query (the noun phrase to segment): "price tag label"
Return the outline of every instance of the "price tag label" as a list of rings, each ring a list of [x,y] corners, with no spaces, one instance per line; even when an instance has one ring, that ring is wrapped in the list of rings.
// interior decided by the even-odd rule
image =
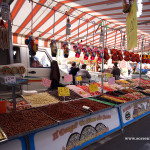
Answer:
[[[46,87],[50,87],[51,85],[51,83],[52,81],[46,78],[42,78],[42,83],[41,84]]]
[[[107,73],[106,76],[108,78],[112,77],[113,75],[109,73]]]
[[[90,92],[94,92],[99,91],[97,84],[90,84],[89,87]]]
[[[77,76],[79,77],[76,77],[77,82],[78,81],[82,81],[82,77],[81,76]]]
[[[71,75],[65,75],[64,77],[64,81],[67,82],[72,82],[73,80],[73,76]]]
[[[58,87],[58,95],[61,96],[70,96],[70,91],[68,87]]]
[[[5,84],[15,84],[16,82],[16,77],[14,76],[8,76],[4,78],[5,82]]]
[[[115,77],[110,77],[112,78],[108,78],[108,84],[110,85],[114,85],[115,83]]]

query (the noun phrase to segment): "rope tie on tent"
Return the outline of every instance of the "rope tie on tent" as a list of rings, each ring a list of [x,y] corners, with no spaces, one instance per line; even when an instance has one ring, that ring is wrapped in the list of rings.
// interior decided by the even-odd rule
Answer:
[[[94,21],[94,25],[93,38],[93,50],[94,48],[94,40],[95,36],[94,38],[95,34],[95,23]]]
[[[55,32],[55,13],[56,11],[54,6],[53,8],[54,12],[54,16],[53,27],[53,39],[55,39],[55,34],[54,36]]]
[[[122,42],[122,30],[121,33],[121,37],[120,46],[120,50],[122,46],[122,44],[121,46]]]
[[[88,33],[88,26],[89,20],[87,18],[87,34],[86,41],[86,45],[87,45]]]
[[[117,31],[116,29],[115,39],[114,50],[116,46],[116,41]]]
[[[107,24],[106,27],[106,40],[105,47],[107,47]]]
[[[31,35],[33,35],[33,1],[31,1]]]
[[[78,29],[78,44],[79,42],[79,30],[80,24],[80,20],[79,18]]]

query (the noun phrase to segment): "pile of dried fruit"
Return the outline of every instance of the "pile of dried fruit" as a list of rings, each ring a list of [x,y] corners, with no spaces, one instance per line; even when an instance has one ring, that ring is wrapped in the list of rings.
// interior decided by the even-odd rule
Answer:
[[[48,106],[39,107],[38,110],[42,111],[46,114],[50,116],[54,119],[60,121],[61,121],[77,117],[78,116],[84,115],[85,112],[84,112],[80,110],[70,106],[64,103],[60,102],[56,104],[52,104]]]
[[[59,101],[57,99],[46,92],[42,93],[36,94],[29,96],[23,96],[24,99],[30,103],[32,107],[36,107],[50,104],[54,103],[58,103]]]
[[[4,114],[0,115],[0,125],[8,137],[9,137],[23,133],[45,126],[50,125],[56,123],[56,122],[51,119],[46,115],[37,110],[33,109],[29,109],[29,110],[18,111]]]
[[[109,107],[111,106],[104,104],[94,101],[86,99],[81,99],[83,100],[73,101],[68,102],[68,104],[73,105],[82,109],[83,109],[83,106],[87,106],[91,108],[89,109],[93,111],[98,111]]]

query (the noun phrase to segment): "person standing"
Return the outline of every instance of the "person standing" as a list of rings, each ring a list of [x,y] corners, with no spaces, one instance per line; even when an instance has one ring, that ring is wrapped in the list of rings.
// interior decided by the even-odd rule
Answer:
[[[114,78],[115,76],[115,80],[118,80],[120,76],[120,70],[117,65],[119,64],[116,62],[115,61],[113,69],[111,73],[111,75],[112,73]]]
[[[81,69],[80,70],[77,75],[82,77],[82,83],[89,83],[91,76],[87,70],[86,69],[86,64],[83,64]]]
[[[69,74],[71,74],[73,77],[73,84],[75,85],[76,84],[75,81],[75,77],[77,73],[79,70],[79,69],[76,64],[76,62],[74,62],[73,61],[72,66],[70,69]]]

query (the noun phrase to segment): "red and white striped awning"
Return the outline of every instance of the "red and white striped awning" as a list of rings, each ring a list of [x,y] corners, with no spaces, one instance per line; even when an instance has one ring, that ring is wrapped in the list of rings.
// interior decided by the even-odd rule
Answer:
[[[107,47],[113,48],[115,44],[115,34],[116,36],[116,48],[120,49],[121,37],[121,32],[112,29],[115,29],[125,27],[121,30],[125,33],[126,27],[125,29],[126,24],[126,14],[123,14],[122,9],[122,1],[118,0],[58,0],[33,0],[33,4],[27,0],[14,0],[11,6],[11,16],[13,27],[12,25],[12,30],[14,37],[14,43],[17,42],[17,35],[31,36],[31,29],[32,15],[33,17],[33,23],[32,28],[33,36],[38,40],[39,36],[45,40],[45,46],[47,45],[47,41],[49,41],[53,38],[54,16],[54,10],[49,9],[55,7],[56,11],[55,16],[55,39],[61,41],[66,41],[66,23],[67,15],[62,13],[67,11],[70,15],[71,27],[71,35],[67,38],[73,43],[78,43],[78,30],[79,20],[80,18],[79,35],[80,39],[82,39],[82,44],[86,44],[93,45],[93,40],[94,24],[95,22],[95,30],[98,26],[98,24],[102,22],[102,19],[105,19],[108,26],[107,43]],[[150,5],[150,0],[143,0],[143,6],[142,15],[138,19],[138,23],[143,23],[142,25],[138,25],[138,36],[144,33],[145,37],[144,43],[145,47],[148,47],[150,42],[150,21]],[[94,46],[100,46],[99,40],[100,36],[100,28],[94,36]],[[139,39],[139,47],[134,49],[140,49],[141,39]],[[88,37],[86,42],[87,30],[87,23],[88,25]],[[86,22],[88,18],[89,22]]]

